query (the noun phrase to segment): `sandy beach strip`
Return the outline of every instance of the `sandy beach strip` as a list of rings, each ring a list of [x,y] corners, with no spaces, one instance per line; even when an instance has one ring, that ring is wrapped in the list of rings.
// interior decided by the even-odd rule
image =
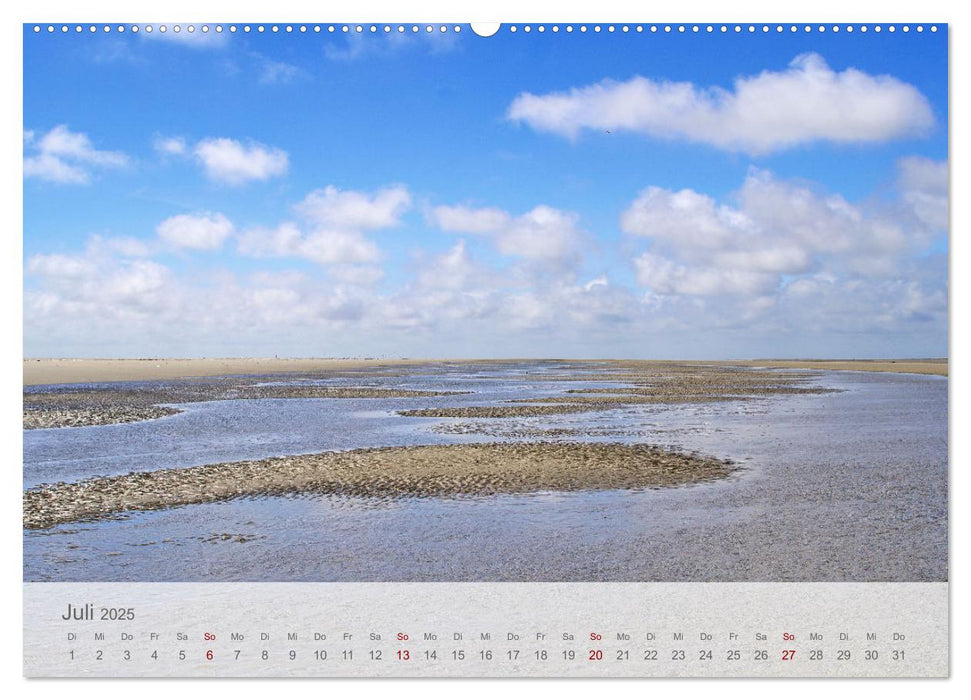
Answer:
[[[186,359],[170,358],[114,359],[35,358],[23,360],[23,385],[87,383],[125,381],[143,381],[235,375],[263,375],[293,373],[310,373],[405,368],[436,362],[435,360],[385,359],[273,358],[204,358]]]
[[[107,359],[35,358],[23,360],[23,385],[59,384],[123,381],[141,381],[233,375],[256,375],[353,371],[396,370],[413,370],[421,365],[448,364],[510,364],[529,360],[514,359],[488,360],[457,359],[297,358],[209,358],[181,359],[175,358]],[[675,366],[706,365],[815,369],[904,372],[946,375],[949,367],[946,359],[866,360],[765,360],[690,362],[655,360],[557,360],[570,365],[600,365],[635,371],[647,368],[663,371]]]
[[[761,367],[783,369],[809,369],[820,370],[907,373],[948,376],[948,359],[903,359],[901,360],[758,360],[723,362],[717,364],[727,366]]]
[[[149,510],[247,497],[318,494],[379,498],[465,496],[539,492],[672,487],[723,478],[738,468],[732,462],[650,446],[605,443],[555,443],[535,442],[376,448],[218,464],[182,469],[170,469],[41,486],[23,492],[23,527],[46,528],[63,523],[108,517],[130,511]]]

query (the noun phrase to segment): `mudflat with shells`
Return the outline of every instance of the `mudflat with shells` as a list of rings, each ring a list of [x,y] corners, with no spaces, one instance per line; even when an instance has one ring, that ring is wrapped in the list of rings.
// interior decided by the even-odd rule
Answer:
[[[303,494],[326,494],[372,498],[456,496],[482,496],[500,493],[657,488],[695,483],[725,477],[737,468],[731,462],[643,445],[588,443],[502,443],[494,444],[443,445],[355,450],[144,472],[45,486],[24,492],[24,527],[41,528],[73,521],[109,516],[131,510],[148,510],[252,496]]]

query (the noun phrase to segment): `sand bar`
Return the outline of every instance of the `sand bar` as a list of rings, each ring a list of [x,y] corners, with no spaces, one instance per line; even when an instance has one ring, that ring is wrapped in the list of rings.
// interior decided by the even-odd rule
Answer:
[[[128,511],[156,509],[246,497],[313,493],[376,498],[450,496],[563,491],[655,488],[677,486],[726,477],[737,468],[731,462],[644,445],[593,443],[537,443],[448,445],[366,449],[218,464],[182,469],[170,469],[41,486],[23,492],[23,527],[44,528],[67,522],[111,516]]]

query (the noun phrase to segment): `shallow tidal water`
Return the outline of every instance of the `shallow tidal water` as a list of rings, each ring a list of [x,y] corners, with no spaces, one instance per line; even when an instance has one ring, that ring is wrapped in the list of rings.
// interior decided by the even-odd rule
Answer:
[[[835,394],[776,396],[708,404],[632,405],[610,411],[507,419],[431,419],[396,416],[396,409],[475,405],[605,384],[548,380],[549,373],[575,371],[541,364],[436,368],[423,375],[332,380],[322,383],[476,392],[468,395],[398,399],[276,399],[185,404],[183,414],[146,422],[108,426],[24,431],[24,486],[145,470],[359,447],[499,440],[506,428],[579,430],[587,435],[562,438],[651,443],[731,459],[745,467],[727,480],[671,489],[385,500],[324,496],[269,497],[190,506],[24,532],[24,580],[73,581],[947,581],[947,380],[936,376],[820,371],[811,384],[843,390]],[[437,432],[435,425],[484,424],[501,436]]]

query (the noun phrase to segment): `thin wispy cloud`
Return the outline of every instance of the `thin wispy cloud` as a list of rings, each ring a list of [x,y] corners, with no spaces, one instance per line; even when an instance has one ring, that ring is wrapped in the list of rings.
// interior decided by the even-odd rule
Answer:
[[[422,52],[428,54],[447,54],[457,49],[461,44],[460,34],[450,31],[440,32],[437,25],[432,32],[426,31],[426,25],[421,25],[418,32],[412,32],[412,25],[405,25],[405,32],[398,32],[396,26],[392,32],[375,34],[351,31],[325,45],[324,52],[328,59],[339,62],[349,62],[370,58],[391,57],[407,51]]]
[[[156,25],[138,25],[139,29],[137,36],[142,39],[152,41],[164,42],[196,49],[222,49],[230,44],[230,35],[228,31],[216,32],[213,26],[209,26],[207,31],[202,30],[203,25],[191,25],[193,29],[189,29],[190,25],[176,25],[164,23]],[[151,31],[147,30],[149,26],[153,27]],[[160,30],[164,25],[165,31]]]
[[[125,35],[99,36],[90,37],[93,44],[88,53],[90,60],[97,64],[124,63],[135,65],[149,65],[165,59],[148,50],[147,45],[166,44],[200,50],[198,54],[227,77],[245,76],[260,85],[284,85],[310,76],[309,72],[299,65],[257,52],[244,50],[236,51],[229,50],[231,46],[230,31],[215,32],[213,28],[203,34],[198,24],[193,32],[188,32],[187,25],[180,25],[180,32],[175,32],[175,25],[166,25],[166,32],[160,32],[162,25],[153,25],[153,32],[145,32],[145,25],[140,25],[139,32]]]
[[[163,137],[158,135],[153,142],[153,147],[155,151],[164,156],[180,156],[187,153],[188,146],[186,141],[183,137],[177,136]]]
[[[676,139],[705,144],[721,149],[759,155],[814,142],[851,143],[874,143],[924,134],[934,125],[934,117],[928,101],[917,88],[889,75],[871,75],[851,67],[837,73],[816,53],[799,54],[784,71],[768,71],[736,79],[731,90],[685,82],[654,80],[639,76],[621,82],[610,80],[561,92],[537,95],[527,92],[519,94],[508,108],[507,117],[535,129],[574,139],[584,130],[626,131],[657,139]]]
[[[116,36],[98,36],[88,55],[91,61],[98,64],[125,63],[135,65],[145,63],[145,58],[133,50],[133,42],[127,37],[123,38]]]
[[[264,85],[278,85],[290,83],[308,75],[304,70],[296,65],[282,61],[272,59],[257,53],[252,54],[256,67],[257,83]]]

